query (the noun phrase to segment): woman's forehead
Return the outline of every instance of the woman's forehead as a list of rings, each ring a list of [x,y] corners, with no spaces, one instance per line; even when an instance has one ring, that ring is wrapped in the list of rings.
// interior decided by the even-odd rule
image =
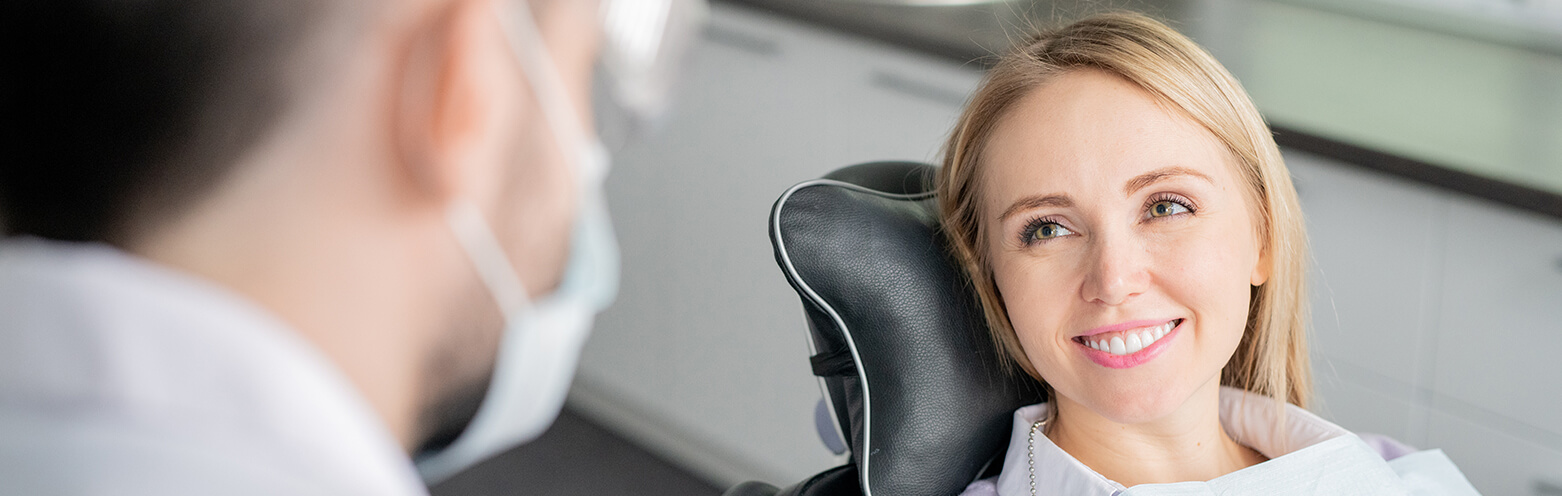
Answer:
[[[1013,197],[1038,193],[1037,188],[1078,195],[1108,193],[1115,197],[1123,196],[1123,186],[1134,178],[1161,168],[1175,167],[1201,173],[1220,186],[1232,185],[1235,172],[1230,155],[1216,137],[1189,117],[1165,105],[1153,95],[1129,81],[1105,71],[1092,69],[1071,71],[1035,89],[1014,103],[991,135],[983,154],[983,187],[989,199],[1004,202]]]

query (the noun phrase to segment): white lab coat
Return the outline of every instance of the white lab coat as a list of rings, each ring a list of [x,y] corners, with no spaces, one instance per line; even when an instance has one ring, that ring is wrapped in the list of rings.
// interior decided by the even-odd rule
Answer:
[[[394,496],[427,494],[407,455],[350,382],[324,356],[269,312],[222,288],[101,245],[62,243],[23,238],[0,241],[0,495],[357,495]]]
[[[1294,405],[1286,405],[1287,442],[1277,438],[1272,427],[1274,400],[1237,389],[1223,387],[1220,394],[1221,423],[1234,440],[1263,454],[1271,460],[1210,480],[1126,487],[1095,472],[1051,442],[1045,435],[1036,435],[1034,445],[1036,495],[1106,496],[1279,495],[1416,495],[1479,496],[1477,492],[1440,449],[1409,453],[1388,461],[1359,437]],[[1015,412],[1013,428],[1002,472],[997,478],[974,482],[961,495],[965,496],[1030,496],[1030,462],[1027,451],[1029,432],[1033,423],[1047,414],[1047,403],[1023,407]]]

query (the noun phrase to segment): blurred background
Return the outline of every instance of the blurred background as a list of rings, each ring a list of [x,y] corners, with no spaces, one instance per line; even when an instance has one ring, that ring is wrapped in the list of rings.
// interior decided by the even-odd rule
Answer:
[[[677,106],[653,136],[618,151],[608,190],[624,255],[623,286],[616,305],[597,320],[563,417],[547,435],[435,488],[435,494],[714,494],[745,479],[786,485],[845,461],[822,444],[814,419],[820,391],[810,372],[801,304],[777,268],[766,230],[770,204],[789,186],[846,165],[889,158],[937,162],[939,147],[990,56],[1036,26],[1053,26],[1105,8],[1150,12],[1202,43],[1241,81],[1274,127],[1301,196],[1313,245],[1313,355],[1321,414],[1350,430],[1386,434],[1417,447],[1444,449],[1483,494],[1562,495],[1562,265],[1562,0],[1259,0],[942,2],[935,0],[718,0],[682,85]]]

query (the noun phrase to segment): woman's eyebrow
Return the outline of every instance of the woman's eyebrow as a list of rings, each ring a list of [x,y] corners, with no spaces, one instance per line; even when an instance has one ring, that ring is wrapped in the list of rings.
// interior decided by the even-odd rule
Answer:
[[[1074,206],[1071,198],[1063,194],[1053,194],[1051,195],[1032,195],[1023,197],[1015,202],[1002,213],[999,217],[1000,222],[1022,211],[1045,207],[1067,208]]]
[[[1188,168],[1172,166],[1150,171],[1130,179],[1125,185],[1124,191],[1126,196],[1155,183],[1180,176],[1187,176],[1196,177],[1213,184],[1212,180],[1205,174]],[[1038,195],[1024,196],[1012,204],[997,218],[1001,222],[1020,212],[1043,207],[1068,208],[1074,205],[1072,199],[1064,194]]]
[[[1200,178],[1213,185],[1213,181],[1206,175],[1191,169],[1173,166],[1154,170],[1130,179],[1125,185],[1124,190],[1125,197],[1131,195],[1137,191],[1160,181],[1180,176],[1191,176]]]

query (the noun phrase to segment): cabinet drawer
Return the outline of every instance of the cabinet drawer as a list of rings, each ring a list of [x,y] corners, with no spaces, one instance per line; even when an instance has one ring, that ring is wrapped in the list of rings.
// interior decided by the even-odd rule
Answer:
[[[1385,386],[1380,383],[1386,380],[1373,374],[1322,356],[1314,356],[1314,380],[1316,399],[1310,410],[1352,432],[1382,434],[1403,442],[1415,443],[1421,439],[1422,432],[1412,432],[1412,414],[1412,404],[1410,399],[1383,393]]]
[[[1447,247],[1439,313],[1439,337],[1434,388],[1437,393],[1540,429],[1562,434],[1562,361],[1557,357],[1562,348],[1562,222],[1489,203],[1461,199],[1451,202],[1449,213],[1439,227],[1446,237]]]
[[[1289,149],[1284,153],[1296,183],[1306,221],[1313,260],[1309,275],[1313,348],[1320,356],[1319,367],[1326,367],[1328,361],[1344,362],[1372,375],[1390,379],[1369,382],[1381,394],[1409,402],[1415,384],[1423,384],[1430,378],[1418,377],[1418,364],[1430,359],[1426,341],[1430,325],[1430,300],[1436,295],[1429,289],[1437,274],[1435,229],[1441,225],[1437,213],[1444,209],[1446,193]]]
[[[1433,411],[1428,418],[1428,444],[1419,448],[1441,448],[1483,495],[1514,495],[1555,496],[1562,495],[1562,452],[1556,447],[1546,446],[1445,413]]]

